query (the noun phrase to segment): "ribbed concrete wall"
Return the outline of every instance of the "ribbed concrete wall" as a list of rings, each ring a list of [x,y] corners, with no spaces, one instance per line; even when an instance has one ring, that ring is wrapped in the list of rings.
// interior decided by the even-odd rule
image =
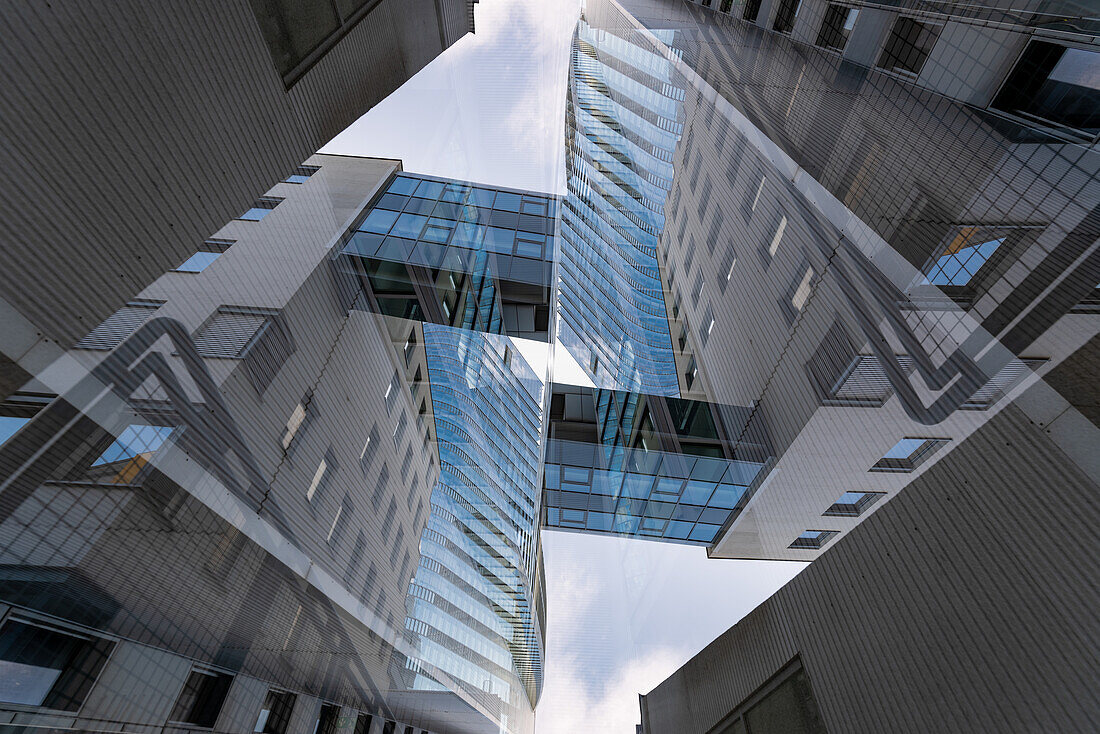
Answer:
[[[472,0],[382,0],[288,90],[276,69],[248,0],[199,0],[183,3],[63,0],[49,3],[4,3],[0,8],[4,42],[0,48],[0,168],[5,171],[0,216],[6,225],[0,244],[0,286],[13,305],[50,337],[68,346],[146,285],[187,258],[201,241],[241,212],[303,160],[416,72],[459,37],[459,18],[472,30]]]
[[[711,644],[641,701],[646,734],[707,732],[796,655],[801,657],[829,732],[1012,732],[1095,731],[1100,725],[1100,698],[1095,685],[1100,648],[1100,629],[1095,612],[1100,602],[1095,530],[1100,519],[1097,483],[1062,454],[1038,428],[1013,407],[1004,411],[828,551],[802,574]]]

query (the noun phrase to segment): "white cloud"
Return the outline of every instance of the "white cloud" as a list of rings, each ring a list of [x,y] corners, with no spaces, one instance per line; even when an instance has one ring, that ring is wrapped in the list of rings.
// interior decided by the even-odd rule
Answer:
[[[605,732],[609,734],[633,734],[640,715],[638,695],[651,690],[683,664],[691,655],[684,649],[662,648],[648,651],[624,664],[597,696],[583,675],[557,675],[548,683],[536,715],[536,734],[575,734],[579,732]]]

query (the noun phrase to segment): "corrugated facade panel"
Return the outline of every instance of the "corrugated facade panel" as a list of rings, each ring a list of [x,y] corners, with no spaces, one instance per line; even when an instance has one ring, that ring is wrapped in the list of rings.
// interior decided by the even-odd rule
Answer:
[[[800,655],[830,732],[1033,731],[1092,731],[1100,724],[1100,701],[1091,674],[1100,651],[1100,632],[1094,612],[1100,600],[1094,529],[1100,521],[1100,495],[1095,481],[1078,470],[1019,412],[1009,407],[844,538],[785,587],[644,698],[649,734],[707,731],[792,658]],[[1056,468],[1067,479],[1054,484],[1046,481]]]
[[[130,0],[101,4],[64,0],[49,4],[3,4],[0,11],[6,41],[0,53],[0,159],[10,185],[0,204],[0,215],[7,224],[0,254],[0,280],[16,307],[49,336],[65,345],[75,342],[146,285],[190,256],[201,242],[295,169],[301,162],[441,52],[439,8],[430,0],[412,6],[399,0],[383,0],[288,91],[273,64],[248,0],[205,0],[183,4],[153,4]]]
[[[161,304],[150,302],[146,303],[136,302],[125,306],[106,319],[76,344],[76,348],[96,350],[108,350],[114,348],[152,316]]]
[[[253,338],[268,319],[267,315],[220,310],[202,328],[194,339],[196,347],[202,356],[217,358],[235,358],[240,357]]]

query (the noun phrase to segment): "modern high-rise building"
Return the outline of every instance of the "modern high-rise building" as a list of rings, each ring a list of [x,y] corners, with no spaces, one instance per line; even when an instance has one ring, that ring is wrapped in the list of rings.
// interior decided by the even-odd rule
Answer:
[[[1002,111],[996,98],[979,114],[976,93],[943,86],[958,40],[951,33],[922,53],[923,76],[863,65],[825,48],[682,2],[631,2],[626,9],[611,1],[587,3],[581,24],[663,56],[674,68],[670,86],[684,90],[678,121],[683,127],[656,257],[682,394],[690,387],[696,421],[675,400],[631,393],[609,401],[590,389],[556,388],[564,396],[551,410],[550,459],[572,478],[567,488],[547,471],[548,509],[560,505],[559,526],[667,538],[705,541],[712,557],[810,560],[951,452],[967,437],[1090,340],[1099,325],[1092,314],[1097,274],[1090,248],[1097,234],[1098,158],[1085,142],[1097,135],[1086,115],[1071,126]],[[990,95],[1017,79],[1035,44],[1062,38],[1059,77],[1082,79],[1097,55],[1065,44],[1066,29],[1043,31],[1019,23],[1002,45],[1002,30],[983,41],[999,55],[969,76]],[[1081,466],[1089,466],[1092,426],[1082,427],[1090,439],[1078,445],[1076,418],[1062,416],[1065,448]],[[617,468],[614,445],[632,449],[631,487],[606,473]],[[740,479],[676,465],[733,461]],[[953,34],[980,34],[986,20],[945,17]],[[1059,93],[1078,106],[1090,99],[1087,83],[1064,82]],[[852,50],[872,42],[858,22],[850,34]],[[879,25],[906,25],[905,14],[891,10]],[[1034,406],[1034,419],[1042,423],[1047,410]]]
[[[11,172],[26,185],[5,200],[10,222],[0,319],[0,727],[14,730],[405,734],[532,734],[544,676],[547,627],[541,528],[697,544],[715,558],[814,560],[809,569],[641,700],[643,732],[1087,731],[1096,719],[1095,527],[1100,520],[1100,296],[1100,22],[1074,1],[988,6],[812,0],[587,0],[573,38],[564,129],[565,196],[407,173],[393,160],[307,153],[468,30],[470,2],[239,3],[115,16],[74,6],[5,10],[16,43],[4,50],[17,83],[4,91]],[[567,384],[533,356],[541,345],[568,351],[587,384]]]
[[[62,2],[46,6],[3,4],[0,23],[6,30],[0,61],[8,73],[0,95],[0,160],[11,184],[0,207],[6,227],[0,250],[0,280],[7,303],[48,339],[66,349],[150,283],[191,256],[195,244],[249,208],[273,204],[261,196],[277,182],[307,176],[299,164],[473,28],[475,0],[323,0],[297,3],[272,0],[223,0],[155,5],[127,0],[105,4]],[[8,357],[5,382],[12,390],[28,376],[9,367],[18,356],[7,339],[0,341],[0,352]]]
[[[545,378],[534,373],[503,331],[546,332],[547,253],[553,252],[553,197],[400,174],[398,161],[314,155],[297,181],[280,183],[265,194],[278,204],[255,208],[212,234],[175,270],[164,275],[25,382],[0,407],[0,510],[0,652],[4,673],[0,705],[7,722],[21,726],[95,730],[110,725],[283,733],[348,728],[371,734],[395,731],[530,732],[542,681],[545,610],[538,527]],[[423,300],[390,308],[414,281]],[[444,326],[420,315],[453,316]]]

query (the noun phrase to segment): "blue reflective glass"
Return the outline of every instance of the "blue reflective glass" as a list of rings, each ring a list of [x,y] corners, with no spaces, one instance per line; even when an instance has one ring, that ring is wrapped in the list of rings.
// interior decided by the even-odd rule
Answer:
[[[176,270],[180,272],[201,272],[222,254],[218,252],[197,252],[180,265]]]
[[[416,179],[397,175],[387,190],[390,192],[406,195],[412,195],[420,182]]]
[[[392,235],[413,239],[417,239],[429,219],[425,216],[403,213],[397,220],[391,231]]]
[[[495,196],[495,191],[477,188],[474,188],[470,194],[469,201],[478,206],[487,207],[492,207]]]
[[[695,522],[699,517],[703,508],[697,506],[681,504],[677,506],[673,514],[673,519],[689,522]]]
[[[11,416],[0,416],[0,446],[12,437],[18,430],[31,419],[26,418]]]
[[[449,239],[453,229],[454,223],[447,220],[434,218],[430,219],[421,236],[421,239],[431,242],[442,244],[446,244]]]
[[[444,187],[444,183],[425,180],[421,181],[415,192],[415,196],[427,199],[438,199],[442,192]]]
[[[669,522],[665,530],[665,537],[686,540],[688,538],[693,526],[693,522],[685,522],[673,520]]]
[[[566,465],[562,467],[561,477],[563,482],[567,482],[581,484],[588,484],[589,480],[589,474],[588,469],[571,466]]]
[[[360,230],[380,234],[387,234],[399,216],[397,212],[383,209],[374,209],[368,215],[360,227]]]
[[[560,512],[558,508],[550,507],[552,508],[548,508],[547,513],[548,523],[555,526],[560,524]]]
[[[735,485],[723,485],[718,486],[710,500],[709,505],[722,508],[730,509],[734,508],[746,490],[742,487]]]
[[[853,492],[849,491],[844,493],[837,499],[836,504],[851,505],[856,504],[864,497],[866,493],[860,492]]]
[[[472,249],[480,249],[485,233],[485,226],[466,222],[462,222],[457,225],[453,240],[453,244],[463,246]]]
[[[287,183],[299,184],[303,184],[308,181],[310,177],[305,175],[297,174],[293,174],[284,180]]]
[[[712,542],[720,526],[704,524],[699,523],[695,525],[689,536],[689,539],[704,542]]]
[[[613,526],[613,515],[606,513],[589,511],[587,518],[587,526],[589,529],[608,532],[612,530]]]
[[[907,459],[925,443],[925,439],[917,438],[906,438],[901,440],[885,453],[883,458],[896,459]]]
[[[643,499],[649,496],[651,487],[653,482],[653,477],[639,474],[627,474],[623,482],[622,489],[622,496],[632,498],[639,498]]]
[[[559,466],[555,464],[546,464],[544,468],[544,483],[546,487],[554,489],[558,488],[560,479],[559,474]]]
[[[502,254],[512,254],[515,231],[513,230],[496,227],[488,227],[486,233],[484,241],[486,250]]]
[[[692,480],[687,482],[686,486],[681,497],[682,502],[689,504],[706,505],[716,485],[712,483]]]
[[[585,511],[573,509],[563,509],[561,513],[561,518],[563,523],[576,523],[583,524],[585,519]]]
[[[139,455],[150,454],[160,448],[172,431],[172,427],[161,426],[139,425],[129,425],[108,448],[93,462],[93,466],[131,459]]]
[[[252,207],[239,217],[241,220],[255,221],[259,221],[269,214],[272,210],[271,208],[261,207]]]
[[[521,200],[520,196],[516,194],[504,192],[498,192],[493,206],[495,209],[513,212],[518,212],[520,208]]]
[[[632,534],[637,532],[641,518],[636,516],[624,515],[616,515],[615,520],[614,529],[616,532]]]

